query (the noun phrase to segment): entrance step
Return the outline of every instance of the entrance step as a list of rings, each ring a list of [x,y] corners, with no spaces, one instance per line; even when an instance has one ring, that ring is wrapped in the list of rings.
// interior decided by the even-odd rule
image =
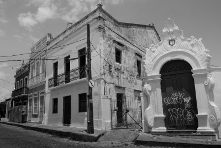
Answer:
[[[185,133],[181,132],[177,132],[171,133],[173,132],[169,133],[164,133],[160,132],[162,133],[150,133],[153,135],[158,135],[172,137],[179,137],[183,138],[198,139],[203,139],[210,140],[214,141],[218,139],[217,135],[214,133],[204,132],[198,133],[200,132],[195,133],[187,132]]]
[[[140,131],[141,130],[129,129],[113,129],[115,130],[107,131],[104,136],[102,136],[99,140],[98,138],[98,142],[102,142],[107,141],[105,142],[110,141],[108,142],[112,141],[125,142],[134,142],[139,135]]]

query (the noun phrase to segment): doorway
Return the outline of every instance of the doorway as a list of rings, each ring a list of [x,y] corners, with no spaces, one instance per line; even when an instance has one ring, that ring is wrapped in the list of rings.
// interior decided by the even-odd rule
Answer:
[[[192,130],[190,131],[195,130],[198,128],[198,120],[196,116],[198,112],[197,110],[197,106],[195,90],[194,79],[193,79],[191,70],[192,68],[190,64],[183,60],[172,60],[163,65],[160,72],[161,76],[161,88],[162,94],[163,112],[165,116],[165,125],[168,131],[172,130],[170,131],[179,130],[187,130],[185,131]]]
[[[121,93],[117,93],[117,105],[116,103],[117,109],[117,123],[120,124],[118,123],[123,123],[123,116],[124,118],[123,114],[124,116],[123,109],[123,94]]]
[[[71,96],[66,96],[64,97],[63,98],[63,124],[66,125],[70,125],[71,123]]]

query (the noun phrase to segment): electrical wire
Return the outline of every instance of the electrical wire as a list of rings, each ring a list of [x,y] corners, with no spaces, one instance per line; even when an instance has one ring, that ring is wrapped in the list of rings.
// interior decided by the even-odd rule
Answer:
[[[13,91],[1,85],[0,86],[1,87],[10,91]]]
[[[84,38],[79,40],[78,40],[70,43],[59,46],[49,48],[49,50],[61,47],[63,47],[76,43],[84,40],[88,38]],[[23,55],[28,54],[30,54],[42,52],[42,50],[40,50],[40,51],[28,53],[24,53],[12,55],[6,56],[0,56],[1,57],[5,58],[6,57],[11,57]]]
[[[14,83],[7,81],[3,79],[0,79],[1,80],[14,85]]]

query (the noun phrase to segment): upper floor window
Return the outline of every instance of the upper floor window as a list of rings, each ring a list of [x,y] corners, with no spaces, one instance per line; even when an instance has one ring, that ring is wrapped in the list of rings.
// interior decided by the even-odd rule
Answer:
[[[19,81],[17,81],[17,89],[19,89],[20,88],[19,83]]]
[[[35,65],[33,65],[35,64],[31,65],[31,78],[35,77],[34,76],[34,73]]]
[[[40,74],[40,61],[38,60],[36,64],[36,76]]]
[[[137,66],[137,74],[138,72],[137,76],[140,77],[141,77],[141,73],[142,69],[141,67],[142,65],[142,61],[141,63],[142,59],[142,56],[139,54],[137,53],[135,54]]]
[[[27,75],[24,79],[24,87],[27,87],[28,78]]]
[[[122,51],[120,49],[116,48],[115,49],[115,59],[116,63],[117,63],[121,64],[122,56]]]
[[[45,67],[46,69],[45,65],[46,67],[45,62],[45,58],[43,58],[42,61],[42,73],[46,72],[45,71]]]
[[[23,79],[21,79],[20,82],[20,86],[22,89],[23,85]]]
[[[80,49],[78,52],[79,67],[80,80],[82,78],[84,78],[86,77],[86,48],[82,48],[84,49]]]
[[[138,75],[136,76],[141,77],[141,61],[139,60],[137,60],[137,71]]]

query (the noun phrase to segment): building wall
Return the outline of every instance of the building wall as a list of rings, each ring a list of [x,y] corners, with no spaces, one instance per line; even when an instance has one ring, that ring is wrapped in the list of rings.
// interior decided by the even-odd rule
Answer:
[[[56,48],[49,52],[47,58],[56,58],[56,60],[47,61],[46,78],[46,105],[45,120],[44,124],[55,125],[63,125],[63,97],[71,94],[71,126],[78,127],[82,127],[87,128],[87,116],[86,112],[84,113],[79,113],[78,110],[78,94],[83,93],[88,93],[88,84],[86,78],[79,79],[71,81],[67,84],[63,84],[54,88],[55,87],[49,88],[49,83],[48,79],[53,78],[53,63],[58,62],[58,75],[64,73],[64,58],[70,54],[70,59],[78,57],[78,50],[82,49],[87,47],[86,40],[87,39],[83,40],[82,39],[86,38],[87,29],[85,25],[83,27],[70,36],[65,40],[56,45],[60,46],[68,44],[72,42],[76,42],[76,43],[65,46],[62,48]],[[93,98],[94,128],[101,129],[101,108],[100,85],[100,80],[97,78],[100,73],[100,61],[99,50],[95,51],[94,48],[96,48],[98,44],[101,35],[96,29],[99,24],[99,21],[95,20],[90,24],[91,32],[91,42],[94,46],[91,46],[91,55],[92,59],[91,62],[92,68],[91,66],[93,80],[95,81],[95,86],[93,89]],[[52,99],[57,96],[59,106],[58,110],[58,114],[52,114]],[[79,64],[78,58],[77,60],[70,60],[70,70],[78,68]],[[75,41],[81,40],[79,43]]]
[[[220,111],[221,111],[221,96],[220,98],[221,94],[221,80],[220,82],[221,74],[221,68],[219,67],[217,68],[213,68],[212,75],[213,78],[215,83],[213,91],[214,95],[214,101],[217,106],[218,106]],[[219,138],[221,138],[221,126],[219,126],[218,129]]]

